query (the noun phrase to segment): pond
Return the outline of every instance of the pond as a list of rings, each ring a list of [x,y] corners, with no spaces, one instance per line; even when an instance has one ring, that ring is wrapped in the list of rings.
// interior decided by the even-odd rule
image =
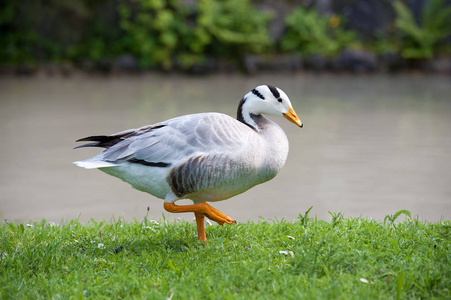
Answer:
[[[128,221],[145,217],[162,220],[162,213],[169,221],[178,218],[193,220],[193,214],[172,214],[164,212],[162,200],[133,189],[127,184],[100,171],[79,168],[71,163],[98,154],[99,149],[74,149],[76,139],[90,135],[107,134],[154,123],[184,114],[213,111],[235,116],[238,102],[249,90],[260,84],[271,84],[279,87],[287,93],[305,126],[301,129],[281,118],[273,118],[285,131],[291,144],[287,164],[275,179],[228,200],[212,204],[238,221],[267,219],[292,220],[313,206],[310,215],[327,220],[331,218],[330,212],[381,220],[387,215],[406,208],[421,220],[436,221],[451,218],[451,86],[450,77],[424,74],[396,75],[290,74],[267,74],[251,77],[227,74],[202,77],[150,74],[138,76],[117,76],[105,77],[76,74],[68,78],[50,77],[44,75],[22,78],[0,77],[0,218],[28,222],[46,219],[55,222],[77,219],[83,221],[117,218],[121,217]]]

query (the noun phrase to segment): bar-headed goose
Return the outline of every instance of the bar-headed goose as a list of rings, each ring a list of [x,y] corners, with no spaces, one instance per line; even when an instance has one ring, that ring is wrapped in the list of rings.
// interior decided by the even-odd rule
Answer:
[[[77,140],[92,142],[78,147],[100,147],[105,148],[99,155],[74,163],[88,169],[97,168],[106,173],[121,179],[140,191],[144,191],[164,200],[164,207],[167,211],[175,213],[186,212],[195,212],[199,240],[206,240],[204,225],[204,216],[221,224],[234,224],[235,220],[206,203],[228,199],[270,179],[274,178],[284,165],[288,154],[288,140],[283,130],[276,124],[262,115],[282,116],[300,127],[304,126],[296,114],[288,97],[281,89],[268,85],[260,85],[245,95],[239,103],[236,119],[220,113],[201,113],[182,116],[158,123],[109,135],[92,136]],[[176,205],[175,202],[181,199],[192,199],[194,205]]]

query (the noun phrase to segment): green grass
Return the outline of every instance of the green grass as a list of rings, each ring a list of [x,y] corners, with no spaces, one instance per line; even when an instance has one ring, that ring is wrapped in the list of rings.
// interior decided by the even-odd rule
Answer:
[[[331,223],[308,217],[308,212],[299,216],[298,222],[273,221],[250,222],[228,226],[207,226],[208,247],[197,240],[195,225],[189,222],[165,222],[157,224],[147,220],[128,223],[122,221],[81,223],[75,220],[61,225],[48,224],[44,221],[31,225],[4,223],[0,225],[0,299],[103,299],[276,299],[418,299],[451,299],[451,221],[432,223],[422,222],[412,218],[405,210],[385,218],[384,222],[359,218],[344,218],[341,213],[333,214]],[[402,212],[408,215],[405,221],[394,222]]]

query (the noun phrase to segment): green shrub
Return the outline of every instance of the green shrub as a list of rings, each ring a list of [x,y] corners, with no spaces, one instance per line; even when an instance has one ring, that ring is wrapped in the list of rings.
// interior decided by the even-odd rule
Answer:
[[[120,19],[120,26],[125,31],[124,46],[126,51],[135,55],[138,59],[141,67],[146,68],[152,66],[158,66],[169,70],[173,65],[173,58],[187,51],[187,41],[194,39],[194,33],[186,21],[189,15],[189,8],[181,5],[177,0],[170,1],[158,0],[120,0],[118,8]]]
[[[406,5],[399,1],[395,1],[393,5],[397,15],[395,24],[399,29],[402,35],[403,40],[400,46],[400,51],[403,57],[410,59],[423,59],[432,58],[441,48],[450,47],[441,43],[444,38],[450,35],[451,31],[451,6],[446,6],[443,0],[426,1],[426,6],[421,16],[421,24],[417,25],[413,15]]]
[[[154,66],[160,66],[166,69],[173,68],[175,61],[185,68],[204,61],[207,56],[235,58],[247,53],[261,53],[270,43],[266,25],[269,19],[267,15],[258,11],[247,1],[236,0],[218,1],[200,0],[196,6],[183,5],[176,0],[169,1],[157,0],[121,0],[118,7],[122,28],[126,34],[126,48],[138,58],[143,67]]]
[[[101,0],[38,1],[28,0],[18,1],[7,0],[0,11],[0,64],[26,64],[31,65],[43,62],[64,61],[77,62],[87,58],[94,61],[113,56],[120,52],[119,42],[120,31],[114,22],[116,14],[112,3]],[[104,12],[104,6],[110,6],[110,11]]]
[[[209,58],[232,61],[240,63],[248,53],[264,54],[278,52],[297,52],[303,55],[318,54],[325,57],[333,57],[345,48],[362,47],[354,31],[345,29],[343,16],[320,16],[316,10],[302,6],[297,7],[285,20],[286,31],[279,44],[270,39],[268,23],[272,16],[253,5],[262,1],[242,0],[223,0],[219,1],[205,0],[190,1],[172,0],[70,0],[64,1],[4,0],[0,13],[0,65],[32,65],[51,62],[78,64],[91,61],[93,66],[109,68],[114,59],[125,54],[133,55],[143,69],[151,67],[165,69],[181,68],[188,69],[193,66],[205,64]],[[393,3],[396,14],[395,26],[399,29],[374,41],[365,41],[366,46],[375,53],[396,52],[409,59],[428,59],[439,54],[450,53],[451,7],[442,0],[427,0],[418,25],[410,10],[399,0]]]
[[[68,60],[77,63],[88,60],[92,62],[97,62],[111,59],[123,54],[124,50],[123,40],[124,36],[124,32],[119,27],[118,15],[116,3],[100,0],[84,0],[86,2],[87,15],[80,26],[74,30],[76,34],[80,35],[80,39],[76,42],[69,45],[66,49],[65,55]]]
[[[71,12],[78,13],[82,16],[84,12],[83,8],[73,5],[72,2],[65,4],[57,2],[51,4],[47,3],[41,3],[29,0],[19,1],[7,0],[2,5],[0,12],[0,63],[15,64],[25,64],[32,65],[41,60],[59,60],[63,55],[62,46],[70,41],[64,38],[63,29],[59,27],[53,28],[53,25],[63,13]],[[41,33],[46,32],[46,37]]]
[[[269,48],[272,42],[269,36],[267,24],[271,17],[270,15],[258,10],[251,4],[249,0],[232,0],[218,1],[200,0],[198,5],[199,15],[197,19],[199,30],[209,42],[209,50],[212,54],[224,57],[233,58],[238,58],[247,53],[262,53]]]
[[[354,45],[357,41],[355,32],[350,30],[345,30],[340,17],[335,15],[331,17],[320,16],[316,10],[303,7],[297,7],[293,13],[286,18],[286,32],[281,42],[281,49],[284,51],[298,51],[305,55],[318,54],[328,57],[336,55],[344,48]]]

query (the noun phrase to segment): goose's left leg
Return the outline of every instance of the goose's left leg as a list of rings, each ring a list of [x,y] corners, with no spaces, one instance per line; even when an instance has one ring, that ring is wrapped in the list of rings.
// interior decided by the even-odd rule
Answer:
[[[221,225],[225,223],[229,224],[236,223],[234,219],[228,216],[206,203],[200,203],[189,205],[177,205],[171,202],[164,202],[164,207],[168,212],[177,213],[187,212],[191,212],[195,213],[196,221],[198,232],[198,236],[199,240],[206,240],[204,224],[204,218],[205,216]]]
[[[195,215],[197,228],[198,234],[198,239],[204,241],[206,241],[205,226],[205,224],[204,215],[198,213],[194,213]]]

